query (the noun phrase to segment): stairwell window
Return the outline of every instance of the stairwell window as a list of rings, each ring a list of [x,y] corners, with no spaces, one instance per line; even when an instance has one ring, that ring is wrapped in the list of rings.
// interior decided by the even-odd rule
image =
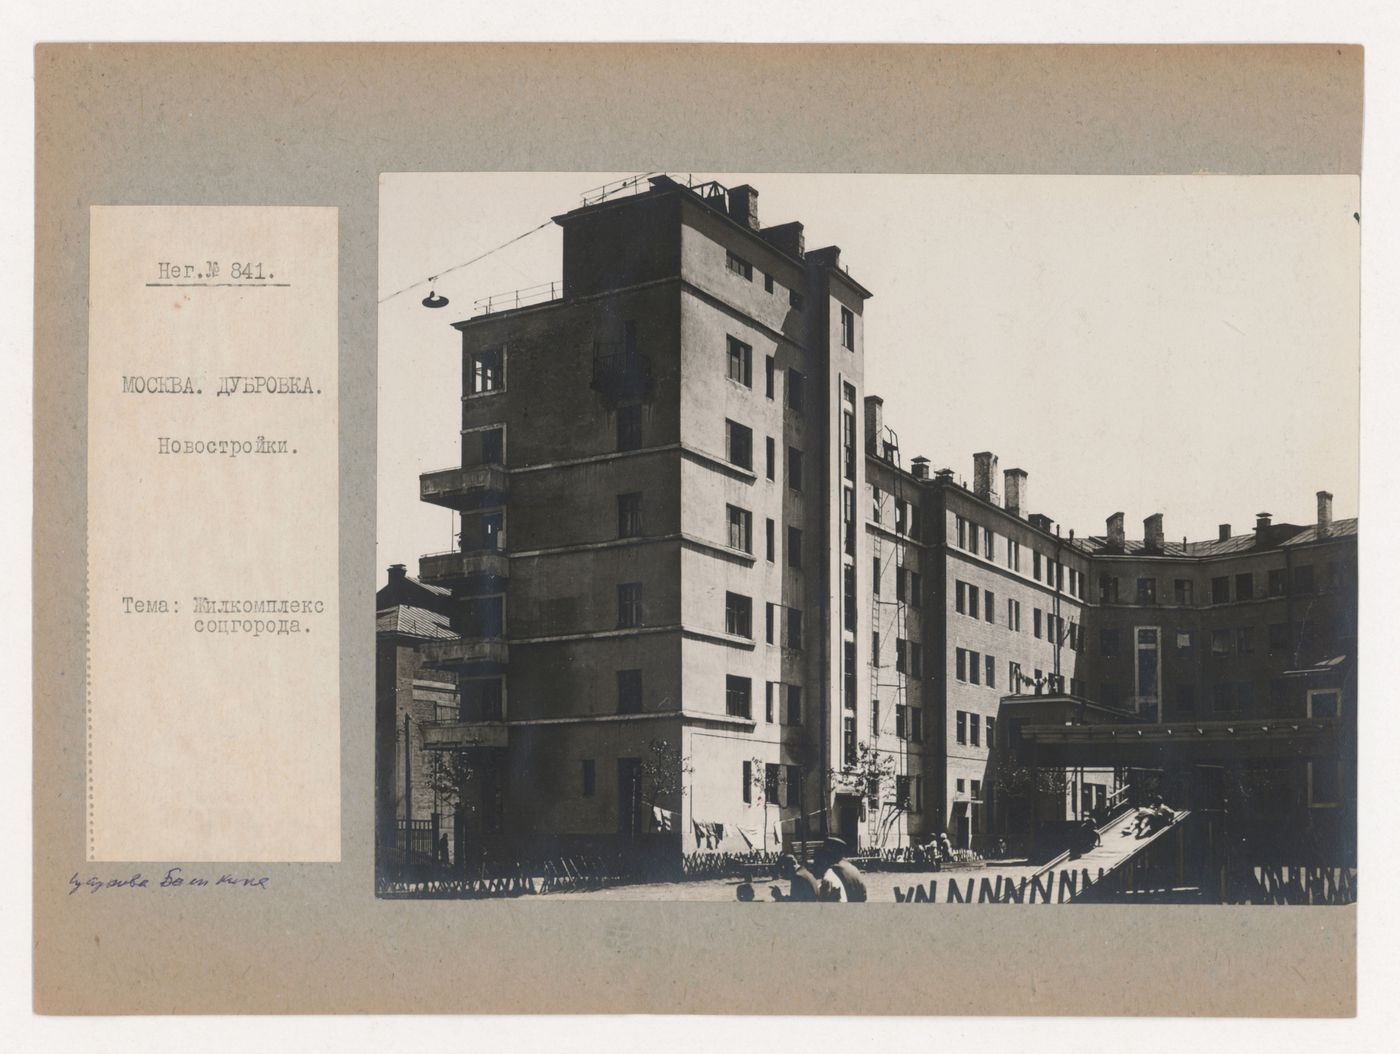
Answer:
[[[789,567],[796,569],[801,569],[803,565],[802,552],[802,530],[797,527],[789,526],[787,533],[787,562]]]
[[[616,414],[617,438],[617,450],[621,452],[641,449],[642,443],[642,418],[640,405],[620,406]]]
[[[909,601],[911,607],[918,609],[922,607],[922,580],[920,572],[910,572]]]
[[[855,327],[854,314],[850,309],[843,306],[840,310],[841,328],[841,339],[842,347],[850,350],[854,350],[855,338]]]
[[[786,625],[787,631],[785,646],[790,649],[801,650],[803,646],[803,613],[801,609],[795,608],[788,608]]]
[[[789,446],[788,453],[788,484],[790,489],[801,493],[803,487],[802,480],[803,454],[801,450]]]
[[[791,726],[800,725],[802,721],[802,687],[798,685],[786,685],[787,705],[784,723]]]
[[[799,414],[803,413],[805,405],[805,379],[803,374],[793,369],[789,369],[787,380],[787,403],[788,407]]]
[[[617,500],[618,524],[618,538],[624,538],[640,537],[642,533],[642,492],[619,494]]]

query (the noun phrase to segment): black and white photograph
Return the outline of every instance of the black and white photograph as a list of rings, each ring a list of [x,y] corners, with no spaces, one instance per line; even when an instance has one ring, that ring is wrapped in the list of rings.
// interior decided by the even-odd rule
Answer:
[[[920,176],[660,172],[387,173],[380,176],[374,878],[379,898],[960,904],[1335,905],[1356,902],[1360,184],[1352,176]]]

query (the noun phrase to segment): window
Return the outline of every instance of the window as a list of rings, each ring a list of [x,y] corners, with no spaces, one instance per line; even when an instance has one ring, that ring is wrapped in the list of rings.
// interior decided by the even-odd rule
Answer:
[[[955,791],[957,794],[961,794],[965,793],[966,782],[965,778],[957,778],[955,781]]]
[[[749,678],[732,675],[728,675],[726,679],[726,713],[730,716],[746,718],[751,718],[751,682]]]
[[[487,465],[499,465],[504,464],[503,448],[503,428],[490,428],[479,432],[481,463]]]
[[[639,537],[642,533],[642,495],[639,491],[633,493],[621,494],[617,496],[618,537],[623,538]]]
[[[1154,627],[1139,627],[1136,632],[1136,693],[1139,699],[1155,703],[1160,697],[1160,631]]]
[[[795,491],[802,491],[802,470],[803,458],[802,451],[796,448],[788,447],[788,486]]]
[[[765,441],[766,449],[766,478],[771,481],[776,479],[776,445],[774,437],[768,436]]]
[[[896,704],[895,709],[895,737],[902,740],[906,737],[907,707],[903,704]]]
[[[970,780],[970,797],[976,801],[981,801],[981,781],[976,779]]]
[[[995,597],[993,592],[989,590],[984,590],[984,598],[983,609],[985,621],[989,623],[994,623],[995,619]]]
[[[908,724],[909,740],[920,744],[923,740],[923,713],[921,707],[911,706],[908,710]]]
[[[1022,686],[1022,676],[1020,664],[1017,662],[1009,662],[1008,667],[1008,688],[1014,694],[1019,694]]]
[[[775,643],[775,621],[777,604],[768,601],[765,608],[765,642],[770,645]]]
[[[1037,551],[1033,553],[1033,576],[1036,581],[1040,581],[1042,573],[1041,567],[1042,565],[1042,555]]]
[[[775,719],[774,706],[774,699],[776,687],[775,682],[769,681],[765,683],[765,721],[769,723],[773,723]]]
[[[787,608],[787,639],[785,643],[788,648],[800,650],[803,646],[802,639],[802,626],[803,614],[800,608]]]
[[[922,645],[918,642],[910,641],[910,672],[913,677],[918,678],[922,677]]]
[[[1307,695],[1307,714],[1308,718],[1324,719],[1335,718],[1339,716],[1339,692],[1335,690],[1310,690]]]
[[[1195,685],[1190,683],[1177,683],[1175,690],[1174,706],[1176,714],[1183,717],[1194,716],[1196,709],[1196,702]]]
[[[470,394],[483,394],[503,389],[503,349],[491,349],[473,353],[470,358]]]
[[[1018,542],[1008,539],[1006,548],[1007,560],[1007,567],[1014,571],[1019,571],[1019,558],[1020,546]]]
[[[959,548],[966,548],[967,544],[967,521],[960,516],[955,516],[957,544]]]
[[[729,379],[747,387],[752,387],[751,369],[752,361],[752,347],[730,335],[727,339],[728,351],[728,375]]]
[[[1070,651],[1078,651],[1080,646],[1079,627],[1076,622],[1071,621],[1069,624],[1068,643]]]
[[[748,760],[742,761],[742,801],[747,804],[752,804],[753,781],[752,768],[752,762]]]
[[[907,572],[904,567],[900,566],[896,568],[896,600],[903,601],[907,600]]]
[[[1042,637],[1042,619],[1043,617],[1041,609],[1033,609],[1033,636],[1038,639]]]
[[[956,742],[961,745],[967,745],[967,713],[963,711],[957,711],[956,716]]]
[[[594,759],[583,759],[581,764],[582,788],[582,797],[593,797],[596,790],[596,765]]]
[[[1174,595],[1176,604],[1181,605],[1191,605],[1193,602],[1193,582],[1188,579],[1176,579],[1174,582]]]
[[[636,714],[642,712],[642,670],[619,670],[616,675],[617,687],[617,705],[619,714]]]
[[[855,480],[856,450],[855,425],[855,413],[853,409],[843,409],[842,418],[842,448],[844,477],[849,480]],[[878,491],[876,500],[878,509]]]
[[[1111,627],[1102,627],[1100,631],[1100,652],[1103,657],[1115,657],[1119,652],[1119,632],[1117,628]]]
[[[1251,654],[1253,651],[1252,628],[1248,627],[1242,627],[1236,630],[1236,646],[1239,654]]]
[[[775,521],[770,518],[766,520],[766,560],[771,563],[775,561]]]
[[[618,598],[618,628],[633,628],[641,626],[643,617],[642,604],[642,583],[624,583],[617,586]]]
[[[780,791],[779,786],[780,782],[781,766],[775,763],[766,763],[764,770],[764,791],[766,800],[774,804],[778,804],[780,799]]]
[[[787,404],[789,408],[800,414],[804,411],[805,399],[805,379],[803,374],[790,368],[788,372],[787,385]]]
[[[1282,568],[1268,570],[1268,592],[1269,596],[1280,596],[1286,594],[1286,569]]]
[[[728,454],[728,459],[732,464],[745,469],[752,469],[752,429],[730,420],[726,420],[726,427]]]
[[[979,600],[980,596],[979,591],[976,587],[969,585],[967,589],[968,614],[975,619],[980,618],[979,611]]]
[[[969,716],[969,737],[971,746],[981,746],[981,736],[980,715],[972,712]]]
[[[752,639],[751,613],[752,609],[752,598],[727,591],[725,607],[725,624],[726,632],[735,635]]]
[[[1176,632],[1175,638],[1176,644],[1176,649],[1179,654],[1189,653],[1193,650],[1195,642],[1195,636],[1194,631],[1188,628],[1179,628]]]
[[[787,707],[785,719],[785,723],[789,725],[800,725],[802,721],[802,688],[798,685],[787,685]]]
[[[1230,654],[1231,631],[1227,629],[1214,629],[1211,636],[1211,648],[1212,654],[1218,656]]]
[[[843,721],[843,735],[842,750],[843,764],[848,765],[856,764],[856,726],[854,717],[846,716]]]
[[[965,682],[967,678],[966,672],[967,656],[965,649],[956,648],[956,680]]]
[[[787,532],[787,560],[788,566],[797,569],[802,568],[802,530],[797,527],[789,526]]]
[[[786,785],[785,804],[789,807],[795,807],[799,805],[800,797],[800,770],[798,766],[790,765],[785,767]]]
[[[617,441],[617,450],[621,452],[642,449],[642,417],[640,405],[620,406],[616,413]]]
[[[878,631],[872,631],[871,666],[878,668],[880,664],[880,635]]]
[[[987,655],[984,660],[985,662],[985,682],[988,687],[992,688],[996,688],[996,661],[993,656]]]
[[[995,556],[995,534],[988,528],[983,528],[983,554],[987,560],[994,560]]]
[[[1119,599],[1118,579],[1114,576],[1101,574],[1099,582],[1099,600],[1103,603],[1117,603]]]
[[[752,281],[753,269],[751,263],[727,249],[726,254],[726,266],[728,270],[747,280]]]
[[[969,651],[968,669],[970,682],[975,685],[980,684],[980,666],[981,658],[980,653],[973,651]]]
[[[856,548],[856,505],[854,488],[848,484],[842,487],[842,517],[844,540],[844,550],[846,554],[854,556]]]
[[[1247,572],[1235,575],[1235,594],[1237,600],[1245,600],[1252,599],[1254,594],[1254,575]]]
[[[1137,583],[1137,601],[1139,605],[1152,605],[1156,603],[1156,578],[1138,578]]]
[[[992,716],[985,717],[985,737],[988,748],[995,747],[995,739],[994,735],[996,719]]]
[[[729,504],[727,508],[728,528],[728,547],[747,553],[752,553],[751,526],[752,517],[750,511]]]
[[[901,638],[896,638],[896,670],[900,672],[907,672],[907,643],[905,639]]]
[[[844,642],[843,647],[843,656],[844,662],[842,674],[843,678],[843,704],[846,709],[854,711],[856,704],[856,648],[854,642]]]
[[[1313,565],[1301,565],[1294,568],[1293,589],[1294,593],[1311,593],[1315,591],[1314,569]]]
[[[960,580],[955,582],[955,609],[957,613],[966,614],[966,594],[969,588],[968,584]]]
[[[1217,604],[1227,603],[1229,600],[1229,580],[1228,576],[1221,576],[1212,578],[1211,587],[1212,603]]]
[[[766,375],[765,393],[767,398],[771,400],[775,398],[775,388],[776,364],[774,356],[768,355],[765,363]]]
[[[968,533],[968,551],[975,555],[979,554],[979,540],[980,530],[976,525],[972,525]]]
[[[843,567],[843,596],[844,628],[849,631],[854,632],[857,628],[858,623],[856,605],[856,580],[854,566],[848,564]]]
[[[765,292],[772,294],[775,290],[775,281],[773,275],[764,273],[764,282]]]
[[[922,607],[922,581],[920,572],[910,572],[909,602],[912,607],[917,609]]]
[[[853,350],[855,341],[855,327],[853,311],[843,306],[840,310],[841,328],[841,343],[844,348]]]

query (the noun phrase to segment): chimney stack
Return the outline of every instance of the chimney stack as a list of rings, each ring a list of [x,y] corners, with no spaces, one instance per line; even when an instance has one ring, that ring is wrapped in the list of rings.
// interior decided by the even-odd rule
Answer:
[[[760,233],[763,238],[775,247],[789,255],[801,258],[805,252],[804,225],[800,222],[795,221],[765,228]]]
[[[1271,525],[1271,513],[1267,512],[1261,512],[1256,514],[1256,532],[1266,532]]]
[[[942,468],[936,472],[936,477],[938,481],[950,484],[954,481],[954,471],[950,468]]]
[[[1317,499],[1317,532],[1320,537],[1330,536],[1332,519],[1333,495],[1326,491],[1318,491],[1316,495]]]
[[[930,461],[925,457],[920,456],[912,459],[912,470],[915,477],[921,480],[927,480],[929,477],[929,469]]]
[[[1228,541],[1231,537],[1231,525],[1227,523],[1219,524],[1219,541],[1223,542]]]
[[[1018,517],[1022,515],[1027,502],[1027,486],[1028,474],[1024,469],[1014,468],[1004,471],[1004,489],[1003,498],[1004,508],[1011,514]]]
[[[757,207],[758,190],[747,184],[728,189],[728,210],[730,218],[754,231],[759,231]]]
[[[973,491],[977,497],[985,501],[995,502],[997,497],[994,488],[994,481],[997,468],[997,458],[992,452],[979,452],[974,455],[974,482]]]
[[[1047,533],[1052,533],[1053,522],[1048,515],[1039,513],[1029,515],[1028,519],[1031,525],[1036,528]]]
[[[1144,519],[1144,543],[1146,548],[1154,552],[1164,552],[1164,537],[1163,514],[1156,513]]]
[[[405,564],[399,563],[389,565],[388,572],[388,580],[390,584],[403,580],[406,576],[407,569]]]
[[[1121,512],[1116,512],[1107,518],[1107,547],[1112,550],[1123,551],[1125,547],[1125,514]]]
[[[868,395],[864,399],[865,416],[864,420],[866,453],[875,456],[881,456],[880,440],[883,428],[882,407],[884,402],[880,396]]]

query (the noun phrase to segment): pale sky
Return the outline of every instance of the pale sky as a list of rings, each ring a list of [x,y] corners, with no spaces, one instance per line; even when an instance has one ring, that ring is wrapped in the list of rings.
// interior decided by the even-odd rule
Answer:
[[[1134,537],[1146,515],[1163,512],[1167,538],[1212,538],[1223,521],[1248,531],[1261,510],[1281,521],[1313,523],[1317,489],[1333,491],[1337,518],[1357,515],[1358,481],[1359,181],[1356,177],[1110,176],[883,176],[695,173],[696,178],[755,185],[763,225],[802,220],[808,249],[836,243],[851,274],[875,295],[866,307],[866,393],[884,396],[886,422],[899,432],[904,463],[919,454],[970,479],[974,451],[988,450],[1029,473],[1029,508],[1080,534],[1103,534],[1105,517],[1121,509]],[[552,225],[436,284],[452,303],[441,311],[422,308],[425,286],[379,305],[379,568],[451,547],[451,513],[417,502],[417,473],[458,463],[460,339],[449,323],[471,316],[475,299],[560,278],[561,233]],[[381,176],[380,298],[500,244],[579,204],[582,192],[627,173],[443,173]]]

